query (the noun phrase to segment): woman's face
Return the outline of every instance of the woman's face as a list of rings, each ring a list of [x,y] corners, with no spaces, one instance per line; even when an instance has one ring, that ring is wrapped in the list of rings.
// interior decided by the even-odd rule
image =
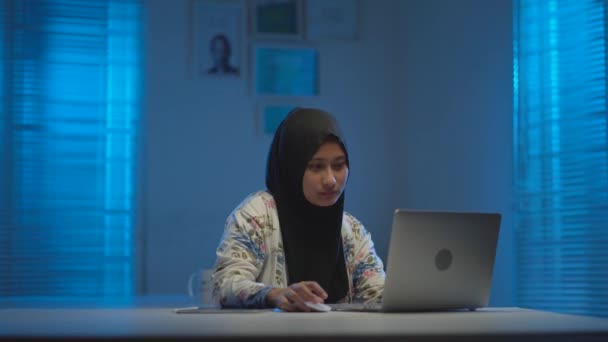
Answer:
[[[343,192],[348,176],[348,169],[346,156],[340,145],[335,142],[328,142],[323,144],[308,163],[303,178],[303,192],[306,199],[312,204],[317,206],[326,207],[335,204]]]

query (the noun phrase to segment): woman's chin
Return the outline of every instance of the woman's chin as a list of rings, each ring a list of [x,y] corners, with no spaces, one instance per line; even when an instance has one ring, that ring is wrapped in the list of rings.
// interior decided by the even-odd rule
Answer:
[[[339,197],[334,197],[330,198],[316,198],[313,204],[320,207],[329,207],[334,205],[337,201]]]

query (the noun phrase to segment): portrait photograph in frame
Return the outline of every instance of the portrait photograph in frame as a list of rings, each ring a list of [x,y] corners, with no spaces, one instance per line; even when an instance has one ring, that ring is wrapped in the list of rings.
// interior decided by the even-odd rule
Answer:
[[[257,39],[303,39],[304,35],[303,0],[249,0],[251,6],[250,11],[253,36]]]
[[[246,64],[244,58],[243,48],[246,30],[246,6],[242,0],[191,0],[189,5],[190,19],[190,25],[188,62],[191,78],[223,77],[234,78],[242,77],[245,73]]]

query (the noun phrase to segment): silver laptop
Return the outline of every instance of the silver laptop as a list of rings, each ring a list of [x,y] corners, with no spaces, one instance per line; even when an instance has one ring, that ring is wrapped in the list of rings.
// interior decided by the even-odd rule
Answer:
[[[500,224],[501,215],[493,213],[470,213],[448,212],[413,211],[397,209],[394,214],[387,266],[385,286],[382,302],[374,305],[340,304],[329,305],[335,310],[376,311],[391,312],[466,309],[472,310],[488,305],[494,263]]]

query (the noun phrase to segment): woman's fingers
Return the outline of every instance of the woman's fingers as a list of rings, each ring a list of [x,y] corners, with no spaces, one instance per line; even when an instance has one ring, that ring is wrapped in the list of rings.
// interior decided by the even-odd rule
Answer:
[[[310,301],[317,303],[323,303],[326,298],[327,300],[327,293],[323,289],[317,282],[313,281],[306,281],[291,285],[305,300]]]
[[[327,299],[328,296],[326,292],[317,282],[313,281],[307,281],[303,283],[305,283],[308,289],[317,296],[321,298],[323,300]]]
[[[327,296],[327,294],[317,282],[313,281],[305,281],[290,285],[288,288],[275,289],[271,290],[268,295],[268,300],[270,304],[285,311],[301,311],[307,312],[312,311],[304,302],[323,303]]]
[[[311,285],[306,282],[300,282],[302,283],[297,283],[292,285],[291,288],[305,301],[309,301],[315,303],[322,303],[325,299],[317,295],[313,292],[314,290]]]
[[[323,299],[322,299],[318,297],[303,283],[296,283],[298,284],[294,284],[290,287],[301,297],[303,301],[317,303],[323,302]]]
[[[290,287],[285,292],[285,296],[289,301],[291,305],[293,310],[289,310],[292,311],[303,311],[307,312],[312,310],[304,303],[305,301],[298,292],[294,290]]]

